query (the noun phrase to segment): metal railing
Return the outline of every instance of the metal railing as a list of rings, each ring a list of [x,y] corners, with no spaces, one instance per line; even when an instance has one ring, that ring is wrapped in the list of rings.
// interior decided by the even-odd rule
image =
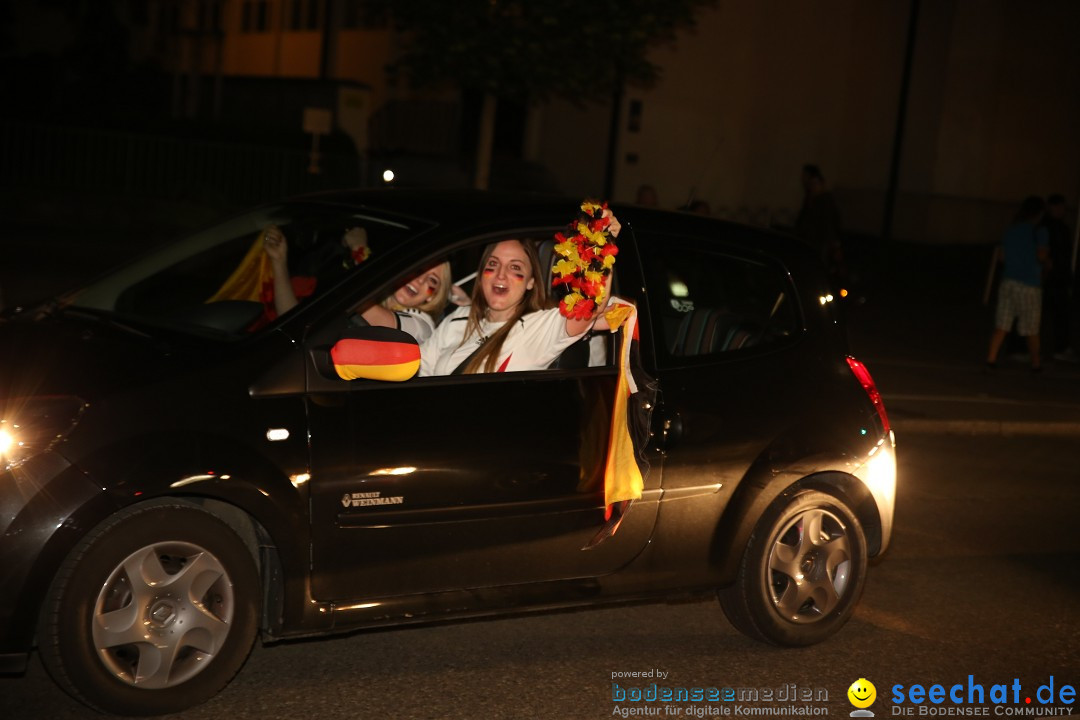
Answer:
[[[192,138],[30,123],[18,121],[0,121],[0,187],[66,191],[83,191],[170,200],[211,200],[233,204],[253,204],[305,192],[358,185],[362,182],[360,160],[356,155],[320,154],[320,174],[309,173],[310,156],[307,151]]]

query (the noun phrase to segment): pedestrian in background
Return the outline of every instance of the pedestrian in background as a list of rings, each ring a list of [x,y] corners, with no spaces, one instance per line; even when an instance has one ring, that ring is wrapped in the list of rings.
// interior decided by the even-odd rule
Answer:
[[[1047,229],[1039,224],[1044,214],[1044,202],[1039,196],[1029,196],[1024,200],[1013,224],[1007,228],[1002,238],[1001,247],[1004,266],[1002,280],[999,287],[994,329],[991,336],[986,362],[986,369],[995,369],[1002,344],[1015,321],[1018,334],[1025,338],[1029,349],[1032,372],[1041,372],[1039,333],[1042,303],[1042,275],[1049,256]]]
[[[795,233],[817,250],[831,277],[842,285],[844,277],[844,261],[841,237],[841,222],[839,209],[832,194],[828,189],[823,175],[819,167],[813,164],[807,164],[802,167],[801,181],[804,192],[804,199],[796,221]]]

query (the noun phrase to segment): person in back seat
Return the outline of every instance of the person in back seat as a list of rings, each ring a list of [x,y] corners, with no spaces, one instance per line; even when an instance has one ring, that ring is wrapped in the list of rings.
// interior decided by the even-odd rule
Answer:
[[[451,283],[450,263],[442,262],[423,269],[420,273],[406,282],[381,302],[367,307],[358,314],[370,325],[396,328],[407,332],[419,342],[426,340],[434,331],[436,318],[441,314],[448,301]],[[272,225],[265,230],[264,248],[273,270],[273,285],[270,300],[275,316],[283,314],[296,307],[306,297],[314,292],[318,277],[293,276],[289,268],[287,239],[279,227]],[[356,227],[347,230],[342,237],[341,246],[348,253],[345,262],[335,259],[333,270],[338,274],[369,257],[367,234],[363,228]]]

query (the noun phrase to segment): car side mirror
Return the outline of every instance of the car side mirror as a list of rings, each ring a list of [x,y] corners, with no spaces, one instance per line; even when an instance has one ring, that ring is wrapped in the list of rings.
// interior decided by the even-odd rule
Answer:
[[[394,382],[410,380],[418,371],[420,364],[420,350],[417,341],[409,334],[395,328],[369,326],[369,327],[349,327],[331,348],[315,350],[317,364],[321,365],[328,360],[325,375],[336,375],[344,380],[365,379]]]

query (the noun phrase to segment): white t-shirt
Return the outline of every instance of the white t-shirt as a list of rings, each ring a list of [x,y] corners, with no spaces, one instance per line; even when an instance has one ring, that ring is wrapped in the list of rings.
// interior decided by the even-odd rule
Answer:
[[[566,349],[583,335],[569,336],[566,331],[566,320],[557,308],[525,314],[517,321],[504,340],[496,365],[497,371],[522,371],[544,369]],[[462,339],[468,324],[468,316],[470,307],[459,307],[441,322],[431,337],[421,345],[421,359],[419,376],[449,375],[478,348],[483,341],[502,326],[502,322],[481,321],[479,338],[475,333],[463,344]]]
[[[429,338],[435,332],[435,325],[430,315],[423,311],[415,309],[394,310],[397,327],[415,338],[417,342],[421,344]]]

